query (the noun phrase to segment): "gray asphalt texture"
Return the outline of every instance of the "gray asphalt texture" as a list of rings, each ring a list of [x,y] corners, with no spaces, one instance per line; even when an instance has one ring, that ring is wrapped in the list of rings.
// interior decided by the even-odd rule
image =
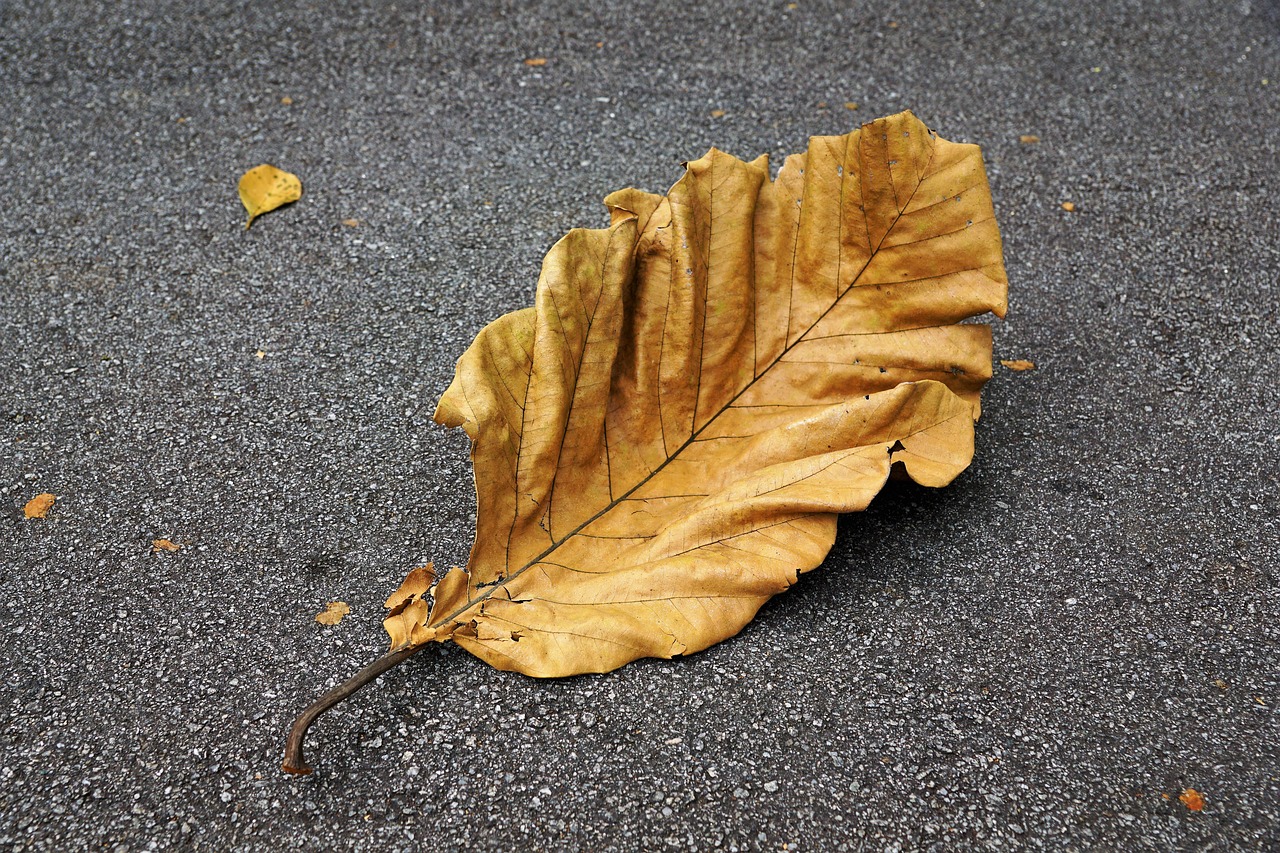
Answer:
[[[9,850],[1232,850],[1280,848],[1280,438],[1279,11],[1275,2],[1026,4],[907,0],[857,10],[813,1],[728,4],[98,3],[21,1],[0,3],[0,401],[0,845]],[[996,357],[1035,360],[1032,373],[996,369],[970,470],[944,491],[892,485],[867,512],[844,518],[831,557],[734,639],[684,660],[639,662],[607,675],[544,682],[492,670],[453,646],[423,652],[318,722],[311,737],[312,777],[279,772],[284,731],[298,709],[384,650],[380,603],[413,565],[464,563],[475,519],[466,438],[428,420],[458,356],[486,321],[531,303],[542,253],[570,227],[604,225],[603,195],[628,184],[663,191],[711,144],[745,157],[802,150],[809,135],[836,133],[908,107],[943,136],[984,146],[1011,279],[1011,313],[995,330]],[[263,161],[299,174],[305,196],[244,230],[236,179]],[[47,520],[25,520],[20,507],[40,491],[60,495]],[[312,617],[334,599],[352,606],[341,625],[322,628]],[[1198,814],[1178,800],[1185,787],[1204,793]],[[151,553],[156,537],[182,544],[179,553]]]

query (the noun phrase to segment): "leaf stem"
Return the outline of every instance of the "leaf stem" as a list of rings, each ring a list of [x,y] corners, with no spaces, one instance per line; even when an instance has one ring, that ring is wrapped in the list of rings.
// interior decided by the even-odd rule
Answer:
[[[299,714],[289,733],[282,770],[291,774],[304,775],[311,773],[312,769],[306,762],[303,754],[304,740],[308,730],[317,717],[344,700],[375,679],[422,649],[426,644],[401,649],[384,655],[363,668],[345,682],[326,692]]]

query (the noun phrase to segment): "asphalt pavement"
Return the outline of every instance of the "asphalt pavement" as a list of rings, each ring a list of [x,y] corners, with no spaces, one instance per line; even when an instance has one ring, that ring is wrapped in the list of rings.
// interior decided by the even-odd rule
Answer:
[[[11,851],[134,850],[852,851],[1280,849],[1280,224],[1275,195],[1280,139],[1280,7],[1275,3],[752,2],[743,4],[127,2],[5,0],[0,14],[0,507],[0,846]],[[315,774],[294,779],[279,772],[284,733],[295,712],[384,649],[380,604],[413,565],[465,563],[475,508],[465,436],[429,422],[458,356],[486,321],[531,303],[542,253],[569,228],[607,223],[601,197],[628,184],[661,192],[712,144],[743,157],[803,150],[810,135],[838,133],[907,107],[944,137],[983,146],[1011,280],[1009,317],[995,326],[996,358],[1034,360],[1035,371],[998,370],[986,393],[973,467],[944,491],[892,485],[866,512],[844,518],[831,556],[734,639],[682,660],[637,662],[611,674],[544,682],[493,670],[453,646],[425,651],[319,721],[310,740]],[[244,228],[237,177],[262,162],[299,174],[304,197]],[[23,504],[45,491],[59,497],[45,519],[25,519]],[[333,628],[312,619],[331,600],[348,602],[351,614]]]

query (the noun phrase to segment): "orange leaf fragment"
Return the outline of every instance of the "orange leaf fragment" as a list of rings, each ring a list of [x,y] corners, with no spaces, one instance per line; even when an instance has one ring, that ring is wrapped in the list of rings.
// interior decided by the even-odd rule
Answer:
[[[1031,134],[1024,134],[1019,137],[1019,142],[1025,144],[1035,144],[1041,141],[1039,136]]]
[[[545,57],[533,57],[524,59],[524,64],[531,67],[541,67],[546,65],[548,61]]]
[[[1033,361],[1019,359],[1013,360],[1005,360],[1001,359],[1000,364],[1006,368],[1015,371],[1026,371],[1035,369],[1036,365]]]
[[[342,219],[342,225],[349,227],[356,227],[360,225],[360,220],[353,218]]]
[[[719,118],[725,116],[725,111],[721,109],[715,109],[710,112],[710,115],[714,118]]]
[[[24,515],[26,519],[38,518],[43,519],[54,504],[57,496],[51,493],[43,493],[33,498],[24,505]]]
[[[181,546],[167,539],[159,538],[152,541],[152,552],[157,553],[164,551],[172,553],[180,550]]]
[[[343,618],[350,612],[350,608],[345,602],[335,601],[328,604],[325,610],[315,616],[315,621],[322,625],[331,626],[338,625]]]
[[[1205,802],[1203,795],[1194,788],[1186,788],[1178,798],[1190,811],[1200,811],[1204,808]]]
[[[1068,201],[1061,204],[1062,209],[1067,212],[1074,212],[1076,209],[1076,205],[1072,202]]]
[[[845,102],[844,106],[847,110],[854,111],[858,110],[860,105],[856,102],[848,101],[850,102]]]

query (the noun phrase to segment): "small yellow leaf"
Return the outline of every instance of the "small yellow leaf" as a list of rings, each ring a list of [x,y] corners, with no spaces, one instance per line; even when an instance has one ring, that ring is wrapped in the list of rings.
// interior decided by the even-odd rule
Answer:
[[[1019,137],[1019,142],[1025,144],[1035,144],[1040,142],[1040,137],[1032,134],[1024,134]]]
[[[266,352],[262,350],[257,350],[254,354],[258,360],[262,360],[265,356]]]
[[[1204,808],[1205,802],[1203,795],[1194,788],[1186,788],[1178,798],[1190,811],[1200,811]]]
[[[358,219],[352,218],[348,218],[341,221],[343,225],[349,227],[357,227],[360,223]]]
[[[1076,205],[1072,202],[1068,201],[1061,204],[1062,209],[1067,212],[1074,212],[1076,209]]]
[[[524,60],[524,64],[531,67],[541,67],[546,65],[548,60],[544,57],[532,57]]]
[[[335,601],[328,604],[325,610],[315,616],[315,621],[323,625],[332,626],[339,624],[343,617],[350,612],[350,608],[345,602]]]
[[[255,218],[260,215],[297,200],[301,197],[302,189],[298,176],[264,163],[246,172],[239,181],[239,195],[249,215],[244,228],[248,229]]]
[[[859,103],[850,101],[844,104],[845,108],[851,111],[856,111],[859,107]]]
[[[167,539],[159,538],[161,539],[154,539],[152,543],[152,552],[157,553],[164,551],[172,553],[180,550],[181,546]]]
[[[720,118],[725,115],[725,111],[721,109],[715,109],[710,111],[710,115],[714,118]]]
[[[1218,689],[1225,691],[1229,689],[1228,683],[1223,680],[1219,678],[1214,680],[1213,683]]]
[[[293,104],[293,100],[290,96],[285,96],[280,99],[280,103],[283,105],[288,106]]]
[[[1000,364],[1006,368],[1015,371],[1026,371],[1035,369],[1036,365],[1032,361],[1019,359],[1015,360],[1005,360],[1001,359]]]
[[[26,519],[38,518],[43,519],[54,504],[56,496],[50,493],[43,493],[29,500],[24,507],[24,515]]]

